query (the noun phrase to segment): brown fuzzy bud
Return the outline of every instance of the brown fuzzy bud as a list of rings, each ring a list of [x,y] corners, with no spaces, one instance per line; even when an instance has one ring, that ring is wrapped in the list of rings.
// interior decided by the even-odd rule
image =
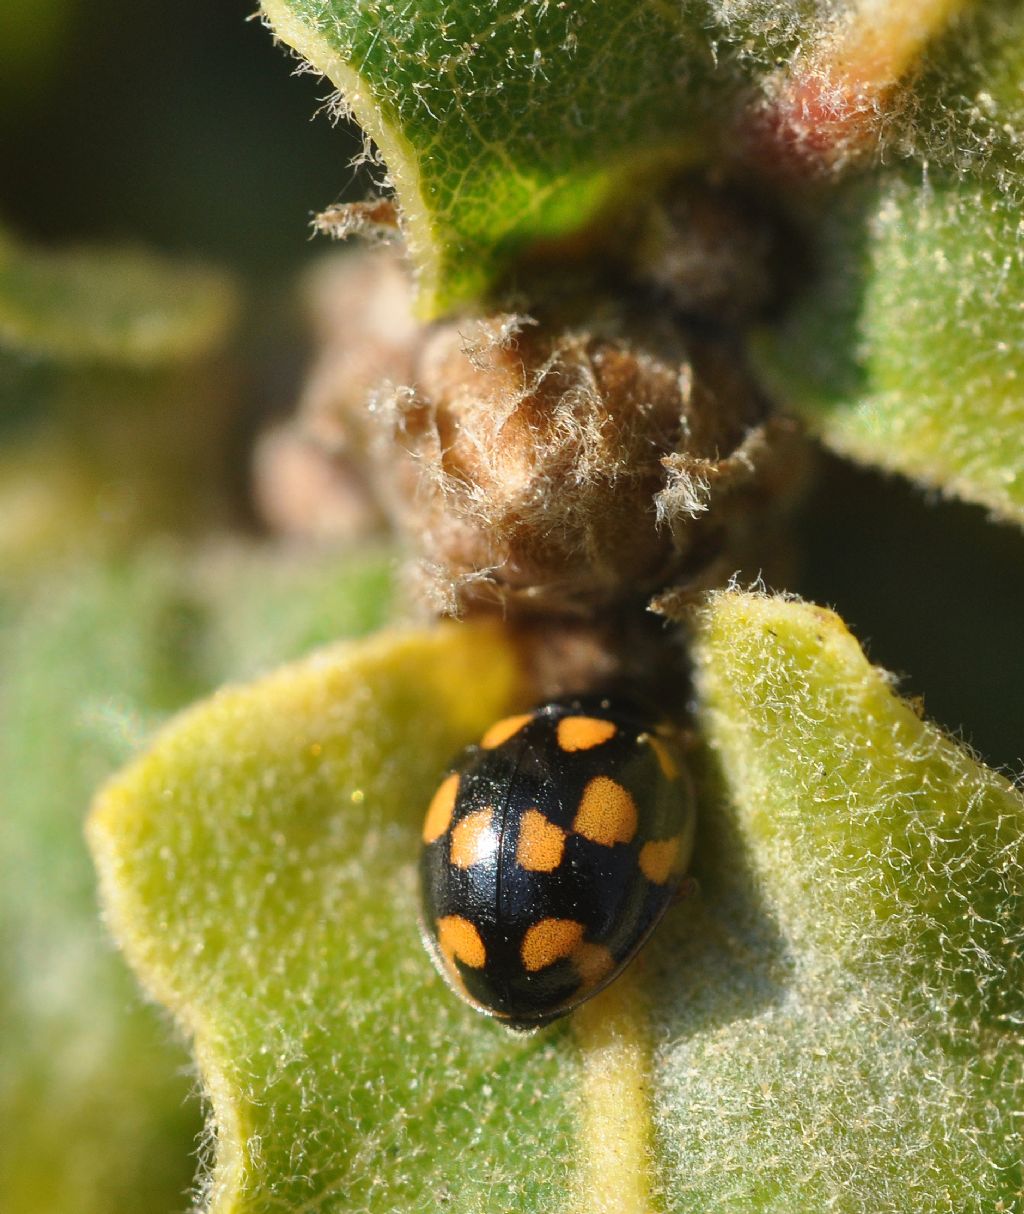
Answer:
[[[754,482],[772,446],[764,426],[765,404],[753,390],[733,347],[686,339],[673,327],[657,328],[648,316],[641,337],[636,322],[609,313],[591,327],[545,324],[510,314],[437,327],[419,352],[412,388],[379,395],[372,409],[381,424],[373,449],[379,483],[395,520],[417,545],[429,600],[437,610],[457,614],[471,607],[498,605],[506,611],[589,614],[645,597],[679,579],[692,580],[726,541],[728,499],[736,487]]]
[[[365,444],[368,398],[385,384],[407,384],[413,373],[415,353],[423,333],[414,315],[412,285],[399,253],[391,248],[364,248],[335,255],[320,263],[308,278],[306,293],[319,353],[298,408],[303,430],[326,450],[360,457]]]
[[[369,397],[389,384],[407,383],[414,368],[414,353],[424,331],[413,316],[411,284],[397,251],[379,248],[350,251],[324,259],[307,278],[304,293],[317,341],[318,356],[306,384],[294,420],[269,430],[255,445],[252,468],[254,507],[261,520],[279,534],[314,541],[352,541],[380,530],[385,520],[368,480],[366,452]]]
[[[357,464],[330,454],[290,423],[270,429],[260,437],[254,449],[252,475],[253,505],[259,519],[275,533],[294,539],[313,543],[356,542],[383,530],[384,520]]]

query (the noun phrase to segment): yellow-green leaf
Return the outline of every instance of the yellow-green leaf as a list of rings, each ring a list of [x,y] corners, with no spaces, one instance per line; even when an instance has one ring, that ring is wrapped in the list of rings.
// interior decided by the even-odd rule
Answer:
[[[52,251],[21,244],[0,229],[0,359],[9,351],[76,363],[107,363],[142,368],[162,366],[198,357],[220,342],[235,312],[234,292],[226,279],[215,271],[179,265],[141,250],[88,247]]]
[[[479,734],[519,693],[516,660],[497,630],[468,626],[392,635],[325,651],[248,688],[228,689],[172,724],[147,755],[106,788],[91,819],[90,832],[111,925],[149,990],[174,1009],[194,1038],[220,1137],[210,1196],[214,1210],[289,1209],[549,1208],[559,1193],[558,1166],[569,1127],[559,1058],[547,1037],[511,1038],[499,1027],[470,1022],[430,968],[418,938],[414,870],[419,824],[433,785],[453,751]]]

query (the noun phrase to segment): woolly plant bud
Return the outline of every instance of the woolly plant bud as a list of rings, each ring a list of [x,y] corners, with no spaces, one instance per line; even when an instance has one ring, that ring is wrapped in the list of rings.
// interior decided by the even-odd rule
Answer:
[[[638,602],[669,585],[696,581],[729,548],[731,497],[757,480],[774,449],[764,401],[751,386],[736,348],[730,343],[685,335],[675,324],[609,311],[586,323],[562,324],[509,313],[437,326],[420,347],[411,387],[380,395],[371,407],[380,427],[372,446],[381,493],[395,521],[418,548],[420,585],[431,607],[447,614],[496,605],[508,614],[539,612],[584,615],[630,601]]]
[[[384,383],[405,384],[413,372],[415,350],[423,332],[414,315],[412,284],[399,251],[389,246],[346,251],[319,263],[308,278],[305,293],[319,354],[299,405],[302,429],[328,451],[354,455],[363,449],[367,399]]]
[[[326,449],[298,426],[290,422],[271,428],[259,437],[252,455],[252,500],[257,517],[274,533],[301,542],[334,544],[362,541],[382,529],[384,521],[357,462]]]
[[[350,251],[323,260],[305,279],[303,294],[317,345],[317,356],[293,418],[263,433],[253,452],[253,501],[260,519],[276,533],[311,541],[345,542],[363,538],[380,529],[384,520],[370,484],[366,464],[367,400],[386,385],[408,382],[414,368],[414,353],[423,331],[413,314],[411,281],[397,250],[378,246]]]

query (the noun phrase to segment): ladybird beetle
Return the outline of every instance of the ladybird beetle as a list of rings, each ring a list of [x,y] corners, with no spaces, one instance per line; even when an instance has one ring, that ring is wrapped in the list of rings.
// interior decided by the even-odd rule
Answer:
[[[430,802],[423,827],[421,864],[423,937],[435,964],[452,989],[470,1004],[515,1029],[532,1029],[564,1015],[612,981],[634,957],[679,890],[693,845],[695,810],[692,786],[671,730],[655,726],[633,705],[595,697],[555,701],[498,722],[457,758]]]

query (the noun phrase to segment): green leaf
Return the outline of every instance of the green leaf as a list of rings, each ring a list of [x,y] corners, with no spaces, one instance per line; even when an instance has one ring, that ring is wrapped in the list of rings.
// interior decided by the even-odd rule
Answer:
[[[699,6],[666,5],[659,0],[594,0],[587,4],[523,4],[515,0],[437,0],[410,6],[378,0],[263,0],[262,8],[275,33],[336,85],[344,102],[381,153],[398,196],[408,248],[420,275],[421,308],[430,315],[481,295],[522,248],[574,234],[603,215],[620,227],[642,193],[669,169],[696,157],[707,125],[713,64]]]
[[[69,249],[55,252],[17,243],[10,235],[0,230],[0,358],[6,357],[3,349],[71,363],[109,363],[138,368],[153,368],[197,358],[221,341],[235,313],[235,296],[225,277],[210,270],[185,267],[142,251],[94,247]]]
[[[662,958],[661,1004],[678,1010],[663,1017],[665,1145],[676,1162],[671,1192],[677,1208],[710,1210],[969,1211],[1020,1209],[1021,1169],[1017,1115],[1024,1089],[1024,1061],[1019,1048],[1024,930],[1024,797],[894,696],[891,677],[871,667],[840,619],[822,608],[760,595],[723,591],[698,619],[695,651],[697,683],[712,772],[731,808],[708,824],[703,844],[707,903],[699,935]]]
[[[964,175],[964,179],[985,180],[1019,201],[1024,184],[1024,164],[1020,155],[1024,139],[1024,95],[1019,84],[1024,73],[1024,10],[1017,0],[990,0],[983,4],[968,4],[964,13],[950,24],[949,30],[928,49],[909,94],[896,104],[896,111],[883,134],[883,162],[909,155],[926,170],[938,165]]]
[[[547,1210],[568,1209],[638,1214],[654,1209],[746,1212],[828,1208],[844,1214],[1014,1209],[1021,1180],[1016,1114],[1024,1089],[1020,1048],[1024,799],[896,697],[834,614],[799,603],[733,592],[714,596],[695,625],[695,657],[708,759],[697,870],[702,892],[675,910],[630,975],[562,1026],[517,1036],[461,1007],[434,974],[417,940],[415,870],[422,808],[450,753],[519,700],[513,657],[497,632],[469,625],[385,637],[326,651],[251,686],[226,690],[177,721],[101,795],[89,825],[110,923],[141,978],[191,1032],[213,1109],[219,1149],[209,1190],[212,1210]]]
[[[223,543],[212,551],[189,557],[166,545],[154,545],[129,562],[90,564],[82,561],[34,582],[12,580],[7,565],[0,570],[0,785],[3,789],[0,852],[0,1166],[4,1214],[112,1214],[126,1210],[157,1214],[184,1209],[194,1165],[191,1157],[201,1124],[186,1052],[153,1009],[142,1005],[134,981],[105,938],[96,910],[94,874],[81,832],[85,811],[96,784],[135,754],[156,722],[226,679],[292,657],[319,635],[361,632],[380,623],[389,599],[386,563],[381,558],[289,560]]]
[[[470,1022],[433,972],[418,940],[414,863],[424,800],[451,754],[510,706],[519,680],[513,654],[493,629],[465,625],[377,638],[361,646],[330,649],[251,687],[224,691],[170,727],[153,751],[105,790],[91,819],[90,832],[111,924],[143,980],[192,1032],[218,1126],[218,1154],[210,1191],[214,1210],[323,1208],[340,1204],[351,1209],[484,1208],[547,1209],[558,1196],[568,1119],[560,1060],[546,1037],[512,1038],[495,1025]]]
[[[993,189],[934,179],[920,184],[892,178],[880,186],[860,185],[849,191],[818,232],[819,275],[778,327],[763,336],[761,366],[783,403],[799,408],[816,434],[841,454],[906,475],[927,486],[984,505],[1001,518],[1024,523],[1024,295],[1024,256],[1019,205]]]

